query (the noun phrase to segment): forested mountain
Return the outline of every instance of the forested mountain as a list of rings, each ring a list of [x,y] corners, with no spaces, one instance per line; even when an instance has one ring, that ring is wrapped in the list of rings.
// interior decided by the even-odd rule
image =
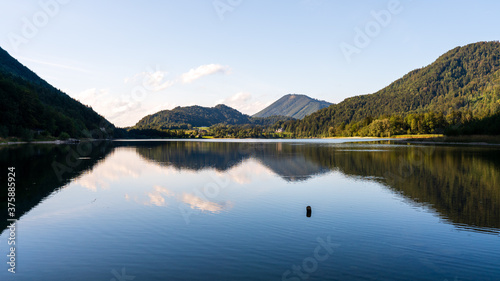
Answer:
[[[187,126],[198,127],[209,126],[220,123],[235,124],[243,124],[250,123],[250,117],[232,108],[221,104],[211,108],[199,106],[177,107],[171,110],[164,110],[142,118],[135,126],[135,128],[142,129],[158,129],[181,128],[187,128]]]
[[[410,133],[429,133],[441,130],[455,129],[462,133],[500,133],[500,129],[498,124],[478,129],[466,126],[469,124],[481,124],[477,122],[492,116],[494,120],[500,109],[500,42],[482,42],[455,48],[441,56],[433,63],[428,66],[412,71],[383,89],[373,94],[352,97],[314,113],[299,121],[285,123],[286,131],[293,133],[296,137],[303,136],[364,135],[376,135]]]
[[[219,124],[234,125],[242,125],[246,124],[261,125],[271,125],[279,121],[293,120],[293,118],[282,116],[272,116],[264,118],[254,118],[242,113],[237,110],[222,104],[220,104],[212,108],[198,106],[178,107],[171,110],[164,110],[143,118],[132,128],[137,129],[154,129],[158,130],[173,129],[190,129],[193,127],[206,127]]]
[[[289,94],[284,96],[272,104],[261,111],[253,115],[255,117],[266,117],[279,115],[280,116],[288,116],[297,119],[301,119],[308,115],[313,113],[328,106],[332,104],[325,101],[316,100],[305,95],[293,94]]]
[[[0,137],[15,136],[30,139],[41,134],[45,136],[56,136],[87,137],[89,132],[97,130],[106,136],[111,136],[115,128],[111,123],[90,108],[80,103],[49,84],[8,54],[5,50],[0,48]]]
[[[42,79],[28,68],[20,63],[6,52],[6,51],[0,48],[0,73],[5,74],[9,74],[18,77],[22,78],[27,81],[33,83],[38,84],[49,85],[46,81]]]

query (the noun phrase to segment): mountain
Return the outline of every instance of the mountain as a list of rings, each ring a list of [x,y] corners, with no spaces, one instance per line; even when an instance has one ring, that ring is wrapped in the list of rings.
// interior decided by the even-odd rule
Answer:
[[[290,121],[295,119],[289,117],[283,116],[255,117],[251,117],[223,104],[220,104],[212,108],[199,106],[177,107],[171,110],[164,110],[143,118],[132,128],[141,130],[150,129],[155,129],[159,130],[170,129],[188,129],[192,127],[207,127],[218,124],[235,125],[243,125],[248,124],[266,126],[272,125],[279,121]]]
[[[5,50],[0,48],[0,137],[14,136],[31,139],[40,133],[46,136],[58,136],[62,135],[74,137],[87,137],[89,132],[96,131],[107,136],[111,136],[115,128],[111,123],[90,108],[73,99],[66,94],[52,86],[8,54]]]
[[[261,111],[253,115],[253,117],[267,117],[276,115],[287,116],[297,119],[301,119],[308,115],[313,113],[319,110],[327,107],[332,104],[325,101],[316,100],[305,95],[293,94],[289,94],[284,96],[272,104]]]
[[[28,68],[20,63],[14,58],[11,56],[4,50],[0,47],[0,73],[5,74],[10,74],[17,77],[20,77],[29,82],[37,84],[48,85],[46,81],[42,79],[32,71]]]
[[[286,130],[293,133],[297,136],[313,135],[322,136],[345,134],[351,134],[363,126],[382,127],[390,127],[401,122],[401,132],[405,130],[411,133],[430,133],[439,127],[448,128],[458,128],[474,120],[480,120],[497,114],[500,109],[500,41],[481,42],[455,48],[447,52],[430,65],[410,72],[376,93],[351,97],[339,103],[318,111],[306,117],[302,120],[288,123]],[[491,128],[483,132],[477,130],[476,133],[495,133],[499,129],[497,123],[497,128]],[[376,117],[380,119],[375,125],[373,121]],[[346,133],[346,129],[348,124],[352,125]]]
[[[189,124],[193,127],[201,127],[214,125],[219,123],[234,124],[245,124],[250,123],[250,117],[236,110],[225,105],[220,104],[212,108],[198,106],[178,107],[171,110],[164,110],[142,118],[135,126],[135,128],[142,129],[158,129],[181,128],[186,128]]]

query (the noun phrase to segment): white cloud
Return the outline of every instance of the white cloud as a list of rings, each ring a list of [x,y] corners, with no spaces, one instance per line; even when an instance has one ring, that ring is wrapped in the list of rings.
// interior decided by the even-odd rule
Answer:
[[[90,106],[97,112],[101,114],[106,118],[115,124],[116,119],[125,112],[130,110],[134,110],[140,107],[140,103],[129,98],[121,98],[113,96],[107,89],[99,89],[93,88],[82,91],[74,97],[84,104]]]
[[[163,71],[157,69],[156,71],[141,72],[137,74],[132,77],[123,79],[125,84],[139,81],[141,86],[148,91],[157,92],[168,88],[174,85],[177,82],[173,80],[163,80],[170,73]]]
[[[151,107],[142,106],[146,98],[137,98],[132,92],[128,95],[117,96],[112,94],[108,89],[97,89],[93,88],[82,91],[74,97],[84,104],[92,107],[97,112],[102,115],[111,122],[117,126],[132,126],[142,118],[147,115],[155,113],[161,110],[174,108],[178,104],[172,103],[158,103]]]
[[[209,75],[215,74],[217,73],[226,74],[230,72],[230,68],[228,66],[224,66],[217,64],[209,64],[207,65],[202,65],[196,68],[194,68],[185,73],[181,75],[181,79],[182,83],[190,83],[202,77]]]
[[[105,95],[109,93],[107,89],[105,89],[97,90],[96,88],[92,88],[83,91],[76,95],[76,98],[80,100],[81,99],[87,101],[94,101],[100,97],[101,95]]]
[[[159,103],[157,102],[153,104],[149,97],[150,94],[164,90],[173,86],[179,83],[190,83],[202,77],[218,73],[226,74],[230,71],[229,67],[216,64],[208,64],[194,68],[178,77],[172,80],[165,79],[170,73],[161,70],[157,67],[144,72],[138,73],[123,80],[125,84],[129,84],[130,90],[119,96],[111,93],[108,89],[100,89],[92,88],[81,92],[74,97],[79,101],[91,107],[111,122],[119,127],[132,126],[145,116],[163,110],[174,108],[178,104],[172,103]]]
[[[259,101],[254,99],[250,93],[240,92],[232,96],[216,101],[216,104],[224,104],[231,107],[236,109],[244,113],[249,115],[254,114],[263,109],[273,102],[265,102]]]
[[[100,89],[92,88],[83,91],[75,95],[75,99],[88,106],[90,106],[99,113],[108,113],[116,107],[116,102],[110,94],[109,89]]]
[[[125,78],[124,81],[125,84],[138,81],[142,82],[142,86],[147,89],[153,91],[160,91],[167,88],[172,86],[180,81],[185,84],[190,83],[202,77],[219,73],[222,74],[228,74],[230,71],[230,67],[217,64],[209,64],[203,65],[190,69],[188,72],[184,73],[178,78],[174,80],[163,80],[169,73],[158,69],[146,72],[142,72],[135,75],[129,78]]]

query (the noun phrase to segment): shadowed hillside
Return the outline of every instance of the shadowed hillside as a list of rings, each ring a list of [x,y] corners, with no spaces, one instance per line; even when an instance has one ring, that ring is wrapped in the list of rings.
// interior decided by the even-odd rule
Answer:
[[[15,136],[30,140],[40,135],[57,137],[64,133],[72,137],[89,137],[88,131],[96,131],[107,136],[113,136],[115,127],[91,108],[84,105],[49,84],[8,54],[7,52],[0,48],[0,137]]]

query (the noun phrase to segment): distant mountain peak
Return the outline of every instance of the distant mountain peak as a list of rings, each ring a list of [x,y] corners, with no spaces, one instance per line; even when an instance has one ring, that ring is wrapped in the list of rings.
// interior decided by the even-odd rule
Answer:
[[[213,108],[222,109],[224,109],[237,110],[224,104],[218,104]]]
[[[315,99],[303,94],[294,94],[288,94],[284,96],[272,104],[261,111],[252,116],[255,117],[268,117],[278,115],[291,117],[297,119],[301,119],[308,115],[313,113],[319,110],[327,107],[331,105],[331,103]]]

